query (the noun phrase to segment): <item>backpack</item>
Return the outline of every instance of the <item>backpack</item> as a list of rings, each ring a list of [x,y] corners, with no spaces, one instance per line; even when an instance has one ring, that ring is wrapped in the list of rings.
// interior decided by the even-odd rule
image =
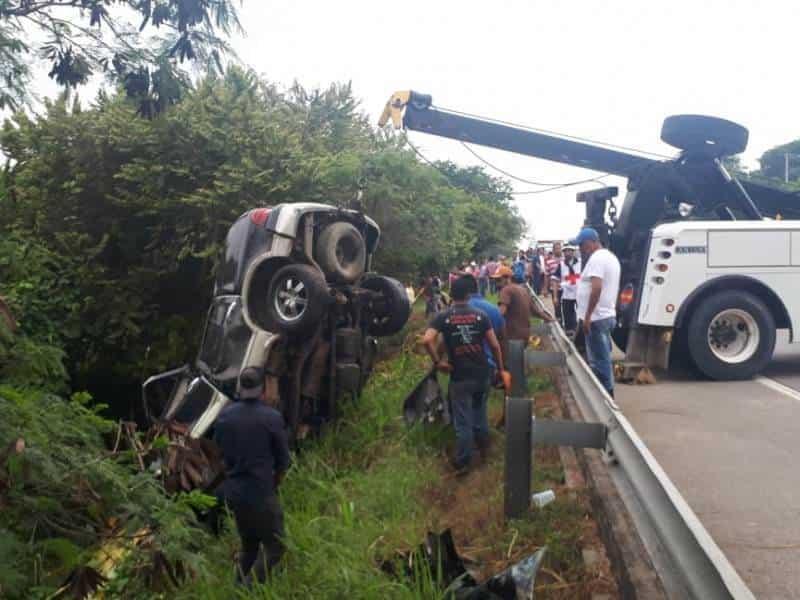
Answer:
[[[525,262],[520,260],[516,260],[512,266],[512,276],[515,281],[520,282],[525,282]]]

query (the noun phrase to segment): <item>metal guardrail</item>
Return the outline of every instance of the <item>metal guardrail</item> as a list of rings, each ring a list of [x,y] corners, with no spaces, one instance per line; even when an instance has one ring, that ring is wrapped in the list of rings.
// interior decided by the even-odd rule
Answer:
[[[609,459],[609,473],[648,551],[669,596],[673,598],[754,600],[754,596],[623,414],[618,406],[602,386],[558,323],[547,324],[553,349],[564,354],[568,386],[585,420],[603,423],[608,427],[607,452]],[[540,308],[548,310],[529,286],[529,291]]]

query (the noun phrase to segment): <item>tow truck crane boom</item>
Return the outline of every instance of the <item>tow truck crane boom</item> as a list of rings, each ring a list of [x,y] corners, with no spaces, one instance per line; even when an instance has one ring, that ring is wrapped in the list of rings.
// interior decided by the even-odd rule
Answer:
[[[395,92],[387,105],[379,123],[382,127],[391,119],[395,128],[403,128],[499,149],[626,177],[657,161],[649,158],[555,136],[489,120],[481,119],[433,107],[431,96],[411,91]]]

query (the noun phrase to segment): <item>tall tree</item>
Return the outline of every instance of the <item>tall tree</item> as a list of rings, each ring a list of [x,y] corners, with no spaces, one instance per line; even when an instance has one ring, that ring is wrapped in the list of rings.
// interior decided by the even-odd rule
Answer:
[[[222,56],[231,50],[223,37],[241,29],[234,0],[0,0],[0,108],[18,108],[31,99],[30,83],[38,60],[49,65],[49,77],[65,88],[73,88],[86,83],[92,75],[102,74],[112,81],[123,84],[129,95],[138,99],[140,114],[151,116],[177,101],[186,83],[186,73],[179,67],[187,60],[222,69]]]
[[[784,182],[786,178],[787,156],[788,154],[788,179],[790,183],[794,182],[796,187],[800,187],[800,139],[787,143],[767,150],[759,159],[760,169],[754,173],[759,176]]]

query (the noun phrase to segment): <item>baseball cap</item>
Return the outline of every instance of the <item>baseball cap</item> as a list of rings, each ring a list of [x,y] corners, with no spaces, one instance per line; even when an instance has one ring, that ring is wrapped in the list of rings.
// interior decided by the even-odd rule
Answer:
[[[257,399],[261,397],[264,389],[264,373],[262,369],[258,367],[247,367],[241,371],[239,378],[239,397],[242,399]]]
[[[599,233],[593,228],[588,227],[581,229],[577,237],[569,241],[569,244],[572,245],[578,246],[584,242],[589,241],[599,241]]]
[[[502,265],[497,269],[492,277],[493,278],[497,279],[505,277],[513,277],[513,272],[508,266]]]

